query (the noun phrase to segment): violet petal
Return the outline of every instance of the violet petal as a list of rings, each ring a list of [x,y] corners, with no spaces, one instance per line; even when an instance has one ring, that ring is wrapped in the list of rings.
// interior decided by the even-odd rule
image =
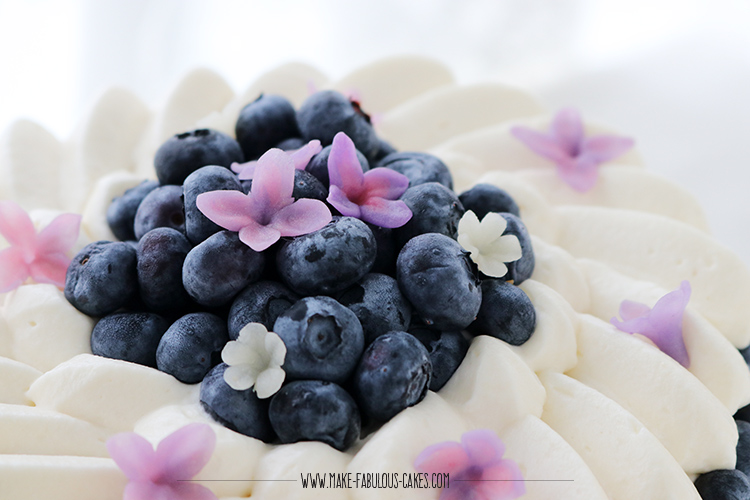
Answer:
[[[388,200],[381,198],[369,198],[366,202],[359,207],[361,212],[360,217],[363,221],[385,228],[397,228],[406,224],[413,216],[412,212],[406,204],[400,200]]]
[[[276,229],[266,225],[262,225],[252,221],[239,231],[239,239],[256,252],[260,252],[268,248],[281,238],[281,233]]]
[[[632,301],[626,300],[621,303],[619,311],[620,315],[623,321],[627,321],[633,319],[644,316],[651,310],[647,305]]]
[[[67,254],[73,246],[78,238],[82,218],[79,214],[65,213],[58,216],[54,219],[44,228],[40,232],[36,240],[37,255],[51,253]]]
[[[314,156],[322,151],[322,146],[319,140],[315,139],[310,141],[304,146],[298,149],[288,152],[296,170],[304,170],[312,158]]]
[[[409,179],[404,175],[389,168],[381,167],[377,167],[364,173],[363,187],[368,197],[378,197],[390,200],[396,200],[400,198],[409,187]]]
[[[236,163],[232,165],[238,165],[239,170],[237,172],[239,180],[249,180],[253,179],[257,165],[257,160],[254,160],[241,164]]]
[[[556,140],[548,134],[524,127],[513,127],[510,133],[535,153],[556,163],[571,159],[570,156]]]
[[[505,447],[502,441],[495,432],[488,429],[477,429],[463,434],[461,438],[461,442],[468,455],[472,465],[484,467],[499,461],[504,453]]]
[[[156,484],[152,482],[139,482],[131,481],[126,486],[123,493],[123,500],[175,500],[173,494],[169,485]]]
[[[597,164],[583,157],[579,157],[574,160],[558,164],[557,171],[560,178],[567,184],[574,189],[580,192],[587,192],[595,186],[599,176]]]
[[[198,423],[192,423],[180,428],[163,439],[157,447],[155,457],[161,473],[160,482],[176,483],[181,480],[188,480],[194,477],[209,461],[213,453],[216,442],[216,437],[215,433],[208,424]]]
[[[32,250],[34,246],[36,238],[36,231],[31,219],[21,206],[11,201],[0,201],[0,232],[10,245],[20,247],[26,250]]]
[[[326,200],[343,215],[353,217],[359,218],[361,214],[360,206],[350,201],[345,192],[336,185],[331,184],[329,190],[329,194]]]
[[[584,138],[584,129],[582,120],[579,113],[575,109],[569,108],[564,108],[557,113],[550,124],[550,131],[561,147],[566,151],[569,156],[574,157],[579,154]]]
[[[432,474],[435,473],[443,473],[456,474],[465,469],[470,465],[469,458],[466,452],[459,442],[446,441],[426,447],[416,458],[414,464],[415,469],[419,472]]]
[[[489,500],[513,500],[520,497],[525,494],[526,490],[522,475],[519,467],[515,461],[507,459],[503,459],[496,464],[488,466],[483,470],[482,477],[483,481],[478,481],[475,487],[475,491],[483,498]]]
[[[185,482],[172,485],[171,488],[175,495],[174,500],[217,500],[216,495],[208,488],[200,484]]]
[[[227,190],[222,190],[203,193],[198,195],[196,201],[196,206],[209,220],[226,229],[232,231],[237,231],[254,221],[252,215],[253,203],[250,197],[239,191]]]
[[[343,190],[349,199],[353,201],[360,195],[364,181],[364,175],[360,164],[356,154],[356,149],[352,140],[344,132],[339,132],[334,137],[328,161],[328,167],[330,184],[337,186]]]
[[[269,226],[278,230],[282,236],[297,236],[310,233],[318,230],[322,228],[332,220],[332,216],[327,206],[321,200],[302,198],[278,211],[273,217]]]
[[[588,158],[598,164],[604,163],[620,156],[630,150],[634,145],[634,141],[632,138],[607,135],[600,135],[587,138],[583,141],[580,156]]]
[[[37,283],[44,283],[51,284],[64,289],[66,278],[67,269],[70,263],[71,259],[65,255],[60,253],[48,254],[34,260],[28,267],[29,274]]]
[[[146,439],[139,435],[131,432],[127,432],[114,435],[107,440],[106,447],[111,457],[122,471],[131,481],[140,482],[150,482],[152,479],[152,474],[154,470],[155,452],[152,446]]]
[[[254,217],[258,222],[267,223],[272,214],[293,202],[292,194],[294,186],[294,164],[287,153],[279,149],[270,149],[259,158],[254,175],[250,193],[249,194],[254,204]]]
[[[24,258],[24,251],[18,247],[11,247],[0,250],[0,293],[5,293],[14,289],[21,285],[28,277],[30,272]]]

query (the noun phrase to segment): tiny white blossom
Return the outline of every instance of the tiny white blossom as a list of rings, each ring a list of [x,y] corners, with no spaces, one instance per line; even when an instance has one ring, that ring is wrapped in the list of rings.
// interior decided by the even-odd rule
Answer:
[[[461,246],[470,253],[470,257],[477,265],[479,270],[486,275],[499,278],[504,276],[508,270],[505,263],[515,261],[522,257],[522,251],[519,239],[514,235],[503,235],[508,223],[499,213],[489,212],[480,223],[474,211],[468,210],[458,224],[458,241]]]
[[[280,389],[286,375],[282,367],[286,353],[286,346],[276,333],[270,332],[260,323],[250,323],[241,329],[237,340],[228,342],[222,351],[222,359],[228,366],[224,373],[224,379],[230,387],[236,390],[246,390],[253,387],[258,397],[262,399],[270,397]]]

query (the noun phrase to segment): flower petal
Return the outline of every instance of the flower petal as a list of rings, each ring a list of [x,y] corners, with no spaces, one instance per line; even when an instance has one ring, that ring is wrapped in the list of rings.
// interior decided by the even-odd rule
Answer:
[[[237,172],[239,180],[249,180],[253,179],[257,165],[257,160],[253,160],[242,164],[234,163],[232,164],[233,170],[235,165],[237,166]]]
[[[497,500],[513,500],[520,497],[526,492],[525,485],[520,469],[515,461],[508,459],[503,459],[497,464],[488,466],[483,470],[482,477],[483,481],[477,481],[474,487],[477,494],[482,498]]]
[[[356,199],[362,190],[364,181],[364,176],[362,169],[356,154],[356,149],[352,140],[344,132],[339,132],[334,137],[328,161],[328,168],[330,184],[337,186],[342,189],[350,200]]]
[[[294,165],[295,169],[300,170],[304,170],[312,158],[314,156],[322,151],[322,146],[320,141],[316,139],[310,141],[304,146],[288,153]]]
[[[582,147],[580,156],[586,157],[598,164],[604,163],[620,156],[629,150],[634,146],[634,141],[632,138],[607,135],[591,136],[583,141]]]
[[[364,221],[385,228],[397,228],[406,224],[413,216],[411,209],[401,200],[389,200],[381,198],[369,198],[364,204],[360,206],[361,214],[360,218]]]
[[[247,346],[253,350],[265,349],[265,338],[268,332],[266,328],[262,323],[252,322],[245,325],[240,331],[237,341]]]
[[[580,114],[574,109],[570,108],[566,108],[559,111],[553,119],[550,125],[550,132],[560,146],[567,152],[568,156],[574,157],[580,155],[582,144],[584,140],[584,129],[582,120]]]
[[[559,177],[572,188],[580,192],[586,192],[594,187],[598,179],[598,165],[589,158],[585,157],[578,157],[575,161],[558,164],[557,172]]]
[[[211,221],[224,228],[231,231],[240,231],[242,228],[255,221],[252,214],[253,204],[250,197],[239,191],[227,190],[220,190],[203,193],[198,195],[196,200],[196,204],[199,210]]]
[[[171,490],[174,496],[170,500],[217,500],[216,495],[204,485],[188,482],[180,482],[175,484],[171,485]],[[149,498],[148,500],[157,500]]]
[[[628,300],[624,300],[621,304],[619,310],[620,316],[623,321],[628,321],[637,318],[646,316],[650,312],[651,308],[644,304]]]
[[[512,127],[510,133],[535,153],[556,163],[570,159],[568,152],[550,135],[536,130],[524,127]]]
[[[155,458],[161,473],[159,477],[160,481],[175,483],[181,480],[187,480],[193,478],[210,460],[216,445],[216,434],[208,424],[198,423],[193,423],[182,427],[166,437],[157,446]]]
[[[248,364],[241,364],[228,367],[223,374],[224,381],[233,389],[239,391],[243,391],[252,387],[256,382],[256,371]]]
[[[285,360],[287,349],[283,341],[277,333],[269,332],[265,338],[265,347],[270,359],[271,363],[276,366],[282,366]]]
[[[248,343],[238,340],[227,342],[222,350],[221,355],[222,361],[228,365],[233,366],[247,363],[253,352],[253,348]]]
[[[57,254],[48,254],[34,260],[28,267],[29,273],[34,280],[38,283],[44,283],[51,284],[64,289],[66,278],[67,270],[71,260],[67,255],[59,253]]]
[[[302,198],[278,211],[274,216],[269,226],[278,230],[282,236],[297,236],[314,232],[326,226],[332,219],[331,213],[327,206],[320,200],[306,198]]]
[[[39,233],[36,244],[37,256],[44,254],[52,254],[57,253],[64,254],[68,253],[76,242],[80,231],[81,215],[69,213],[65,213],[58,216],[54,219],[44,228]]]
[[[508,269],[505,263],[502,259],[495,258],[492,256],[487,256],[471,252],[470,258],[477,264],[477,268],[484,274],[491,277],[501,278],[507,274]]]
[[[361,212],[360,207],[349,199],[344,191],[332,183],[329,188],[329,194],[327,198],[328,203],[338,210],[342,215],[352,217],[360,218]]]
[[[281,236],[280,231],[270,226],[261,225],[251,220],[248,224],[239,231],[239,239],[244,243],[257,252],[261,252],[271,246],[279,240]]]
[[[36,232],[32,220],[23,208],[15,202],[9,201],[0,201],[0,232],[10,245],[19,247],[27,251],[32,251],[35,245],[36,237]]]
[[[0,251],[0,293],[4,293],[14,289],[21,285],[30,276],[30,270],[24,259],[24,251],[18,247],[9,247]]]
[[[476,245],[480,247],[491,244],[499,238],[507,228],[507,220],[498,213],[494,212],[488,212],[480,223],[476,232],[472,234],[472,238]]]
[[[396,200],[400,198],[409,187],[409,179],[403,174],[389,168],[381,167],[376,167],[364,173],[363,187],[368,197],[377,197],[389,200]]]
[[[285,373],[283,369],[279,367],[271,368],[265,370],[258,375],[255,386],[255,390],[258,398],[265,399],[275,394],[281,387],[285,378]]]
[[[147,482],[151,480],[156,458],[156,454],[150,442],[141,436],[131,432],[116,434],[108,439],[106,443],[106,447],[111,457],[122,471],[132,481],[143,482]]]
[[[174,500],[173,493],[169,485],[157,484],[150,482],[137,482],[131,481],[126,486],[123,493],[123,500]]]
[[[505,449],[504,444],[494,431],[487,429],[479,429],[465,432],[461,438],[461,442],[468,456],[472,466],[486,466],[495,463],[501,459]]]
[[[520,259],[523,255],[521,244],[517,236],[512,234],[508,234],[500,237],[490,243],[487,249],[489,254],[495,256],[504,262],[512,262]]]
[[[469,458],[465,450],[458,442],[446,441],[429,446],[420,453],[415,460],[414,467],[418,472],[427,473],[444,473],[455,474],[465,469],[470,465]]]
[[[294,184],[294,164],[288,153],[276,148],[269,150],[260,157],[256,166],[251,187],[250,196],[255,205],[253,210],[262,212],[254,214],[256,220],[262,223],[267,223],[267,219],[271,218],[275,212],[292,203],[292,195]]]

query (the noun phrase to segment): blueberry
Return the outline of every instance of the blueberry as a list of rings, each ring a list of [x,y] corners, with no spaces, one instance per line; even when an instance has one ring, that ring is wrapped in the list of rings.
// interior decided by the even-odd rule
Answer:
[[[354,313],[330,297],[319,296],[303,298],[278,317],[272,330],[280,336],[287,348],[287,352],[283,368],[289,379],[312,379],[343,383],[349,376],[355,367],[364,348],[364,337],[361,325]]]
[[[156,351],[156,362],[159,370],[172,375],[183,383],[192,384],[200,382],[206,375],[212,367],[219,363],[221,350],[228,341],[226,322],[220,317],[210,313],[201,312],[188,314],[175,321],[163,335]]]
[[[531,301],[523,290],[507,282],[497,279],[487,279],[482,282],[482,303],[477,318],[467,329],[474,335],[486,335],[495,337],[512,345],[518,346],[524,344],[534,332],[536,325],[536,312]]]
[[[506,229],[503,234],[511,234],[517,236],[521,245],[522,253],[522,257],[518,260],[506,264],[508,268],[508,273],[502,278],[507,281],[511,281],[516,285],[520,285],[524,281],[532,276],[535,265],[535,257],[532,246],[530,234],[521,219],[510,213],[503,213],[499,214],[507,221]]]
[[[330,144],[321,150],[322,151],[313,157],[308,164],[305,170],[317,178],[327,190],[330,184],[328,169],[328,160],[332,147]],[[365,156],[358,150],[355,151],[363,172],[369,171],[369,163]]]
[[[217,166],[205,166],[193,172],[186,178],[183,186],[185,222],[185,232],[189,240],[194,244],[198,244],[210,236],[222,230],[220,226],[209,220],[196,206],[197,195],[210,191],[229,190],[242,191],[242,186],[236,175],[226,168]]]
[[[255,438],[268,443],[274,440],[275,436],[268,417],[269,400],[260,400],[252,388],[241,391],[234,390],[225,382],[223,375],[228,365],[221,363],[212,369],[203,380],[200,387],[200,401],[202,406],[212,418],[228,428],[241,434]]]
[[[182,282],[185,289],[194,301],[204,306],[215,307],[229,303],[241,290],[251,283],[256,281],[262,276],[265,260],[264,254],[255,251],[239,240],[238,232],[222,231],[213,235],[195,247],[187,254],[182,269]]]
[[[428,233],[413,238],[404,247],[397,258],[397,278],[400,289],[427,324],[441,330],[460,330],[468,326],[475,318],[482,302],[482,291],[477,280],[472,271],[471,264],[465,251],[457,242],[444,235],[433,233]]]
[[[472,210],[481,221],[488,212],[508,212],[520,218],[520,210],[514,199],[504,190],[490,184],[481,183],[462,193],[459,197],[466,211]]]
[[[302,295],[331,294],[345,289],[358,281],[371,270],[375,260],[377,250],[373,233],[363,221],[349,217],[334,217],[332,221],[320,230],[287,240],[277,252],[277,269],[282,278],[292,290]]]
[[[234,139],[224,133],[209,129],[197,129],[192,131],[177,134],[163,143],[157,151],[154,160],[154,165],[158,179],[162,185],[170,184],[179,185],[183,183],[186,177],[199,168],[209,165],[215,165],[229,168],[233,162],[243,163],[244,159],[241,147]]]
[[[694,484],[702,500],[747,500],[750,496],[750,482],[745,474],[740,471],[733,469],[720,469],[711,471],[701,475],[696,479]]]
[[[303,147],[308,143],[300,137],[291,137],[283,140],[274,146],[275,148],[280,149],[284,151],[292,151]]]
[[[390,332],[375,339],[366,349],[354,373],[352,382],[355,398],[362,412],[375,421],[387,421],[404,409],[420,402],[427,394],[432,369],[430,359],[426,348],[413,336],[405,332]]]
[[[403,226],[394,230],[397,244],[401,247],[412,238],[418,235],[428,233],[439,233],[456,240],[458,224],[465,211],[463,206],[454,192],[439,183],[431,182],[408,188],[401,199],[409,208],[413,214],[412,218]]]
[[[733,417],[737,420],[742,420],[748,422],[750,422],[750,405],[746,405],[738,410]]]
[[[91,337],[91,349],[93,354],[114,359],[118,359],[156,368],[156,352],[160,339],[169,327],[168,320],[156,314],[144,312],[127,312],[111,314],[102,318],[94,327]]]
[[[181,186],[168,185],[159,187],[151,191],[143,200],[137,209],[134,221],[134,235],[138,240],[150,230],[160,227],[168,227],[185,233],[185,217],[183,201],[183,190]]]
[[[427,349],[432,366],[432,375],[430,380],[429,389],[436,392],[444,386],[459,367],[469,349],[470,343],[460,331],[443,331],[435,330],[424,327],[416,327],[409,330]]]
[[[736,423],[739,435],[739,439],[736,448],[737,459],[735,468],[741,471],[746,475],[750,473],[750,423],[741,420],[737,420]]]
[[[303,170],[295,170],[294,175],[294,185],[292,195],[295,201],[304,198],[316,199],[325,202],[328,195],[328,189],[314,176],[308,172]],[[243,192],[247,194],[250,192],[252,185],[252,180],[243,180],[241,183]]]
[[[338,92],[331,90],[314,93],[303,103],[297,113],[297,121],[303,136],[306,140],[319,139],[324,146],[331,144],[335,135],[339,132],[343,132],[352,139],[357,149],[370,159],[378,151],[379,141],[370,122],[369,117],[360,109],[358,104],[354,103]]]
[[[409,179],[411,187],[426,183],[435,182],[439,183],[451,190],[453,189],[453,182],[451,174],[447,166],[438,158],[430,154],[418,152],[398,152],[387,155],[378,162],[377,166],[390,168],[404,175]]]
[[[372,268],[372,272],[390,275],[395,277],[397,252],[398,253],[394,234],[392,229],[380,227],[373,224],[367,223],[374,236],[376,244],[376,258]]]
[[[262,94],[254,101],[246,105],[240,112],[235,128],[237,140],[241,147],[246,160],[253,160],[258,158],[269,149],[286,139],[300,136],[301,134],[297,125],[295,109],[286,98],[276,95],[268,95]]]
[[[271,332],[278,316],[290,308],[290,307],[301,298],[281,283],[273,281],[261,281],[249,285],[237,295],[230,308],[228,320],[228,331],[230,339],[234,340],[238,338],[240,330],[249,323],[261,323]]]
[[[182,284],[182,269],[185,258],[191,249],[190,243],[182,233],[170,228],[157,228],[145,234],[139,242],[137,253],[138,257],[137,272],[141,298],[146,306],[153,311],[163,311],[181,308],[189,304],[189,297]]]
[[[357,283],[340,294],[337,298],[340,303],[352,310],[360,321],[365,335],[365,344],[369,344],[377,337],[390,331],[399,330],[406,330],[411,320],[411,306],[399,290],[397,281],[392,277],[382,274],[370,273]]]
[[[67,300],[80,311],[90,316],[100,317],[113,312],[125,306],[138,295],[138,282],[136,270],[136,253],[132,246],[123,242],[98,241],[87,245],[73,258],[67,270],[64,293]]]
[[[397,150],[388,142],[382,139],[379,139],[378,149],[373,158],[374,161],[378,162],[384,158],[389,155],[397,152]]]
[[[160,185],[155,181],[144,181],[138,185],[125,191],[124,194],[113,199],[108,208],[106,214],[107,222],[115,237],[122,241],[135,240],[134,225],[136,212],[143,199],[152,191]]]
[[[301,441],[320,441],[342,451],[350,447],[359,437],[361,426],[359,411],[352,397],[343,389],[334,383],[314,380],[292,382],[284,386],[272,398],[269,409],[270,422],[282,443],[295,443]]]

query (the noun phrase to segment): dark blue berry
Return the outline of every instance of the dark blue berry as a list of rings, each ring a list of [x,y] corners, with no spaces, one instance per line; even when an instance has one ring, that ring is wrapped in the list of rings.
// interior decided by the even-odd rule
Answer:
[[[264,254],[255,251],[239,240],[238,232],[222,231],[213,235],[192,249],[186,256],[182,270],[182,282],[185,289],[194,301],[204,306],[215,307],[229,303],[241,290],[251,283],[256,281],[262,276],[265,260]]]
[[[99,320],[92,331],[91,340],[92,353],[100,356],[132,362],[151,367],[156,367],[156,351],[161,338],[170,325],[166,319],[154,313],[140,312],[126,312],[108,315]]]
[[[373,161],[378,162],[387,156],[395,153],[398,151],[390,143],[382,139],[379,139],[379,144],[378,149],[373,158]]]
[[[454,192],[439,183],[431,182],[408,188],[401,199],[409,208],[413,214],[412,218],[403,226],[393,230],[400,248],[412,238],[418,235],[428,233],[439,233],[456,240],[458,224],[465,211],[463,206]]]
[[[404,175],[409,179],[411,187],[430,182],[437,182],[449,189],[453,190],[453,182],[451,174],[447,166],[438,158],[430,154],[418,152],[396,152],[386,156],[379,161],[377,166],[390,168]]]
[[[520,210],[514,199],[505,191],[493,185],[481,183],[475,186],[458,196],[466,211],[472,210],[481,221],[488,212],[508,212],[520,218]]]
[[[740,471],[733,469],[719,469],[700,475],[695,481],[695,486],[702,500],[746,500],[750,498],[750,482],[745,474]]]
[[[137,209],[134,221],[134,237],[139,240],[145,234],[155,228],[166,227],[185,233],[185,216],[183,200],[183,190],[181,186],[168,185],[159,187],[151,191],[143,200]]]
[[[129,243],[99,241],[86,245],[72,260],[67,271],[64,293],[67,300],[80,311],[90,316],[100,317],[112,313],[128,304],[137,296],[138,284],[136,269],[136,252]]]
[[[376,244],[376,258],[371,272],[385,274],[391,276],[395,276],[396,267],[396,260],[398,252],[394,234],[392,229],[380,227],[373,224],[367,223],[374,236]]]
[[[161,311],[179,309],[189,304],[189,297],[182,284],[182,269],[184,261],[191,248],[189,241],[182,233],[170,228],[157,228],[145,234],[139,242],[137,253],[138,257],[137,268],[138,282],[142,301],[150,310]]]
[[[227,190],[242,191],[242,186],[234,173],[224,167],[214,166],[205,166],[190,174],[185,180],[183,187],[184,198],[185,228],[186,237],[194,244],[198,244],[210,236],[222,230],[220,226],[209,220],[196,206],[196,199],[200,194],[212,191]]]
[[[455,241],[445,235],[429,233],[412,238],[404,247],[398,256],[397,265],[397,280],[401,290],[427,324],[441,330],[460,330],[468,326],[475,318],[482,302],[482,291],[474,274],[466,251]]]
[[[291,137],[283,140],[274,146],[275,148],[280,149],[284,151],[292,151],[304,147],[308,142],[299,137]]]
[[[503,234],[505,235],[509,234],[517,236],[521,245],[522,253],[522,257],[518,260],[506,264],[508,268],[508,273],[503,277],[506,281],[510,281],[519,286],[522,282],[531,277],[535,266],[535,257],[532,246],[531,237],[524,223],[519,218],[512,214],[508,213],[499,214],[507,221],[506,229]]]
[[[295,443],[301,441],[319,441],[327,444],[342,452],[350,447],[360,436],[361,422],[359,411],[352,397],[343,389],[334,383],[314,380],[292,382],[284,386],[272,397],[269,409],[269,418],[274,430],[282,443]]]
[[[319,296],[303,298],[277,318],[273,330],[284,342],[287,352],[283,368],[289,379],[312,379],[343,383],[349,376],[355,367],[364,348],[364,337],[361,325],[354,313],[330,297]]]
[[[322,149],[322,151],[313,157],[308,164],[305,170],[317,178],[327,190],[330,184],[328,169],[328,160],[332,147],[329,145]],[[363,172],[369,171],[369,163],[365,156],[357,149],[356,154]]]
[[[142,201],[148,194],[159,186],[158,182],[154,181],[143,181],[141,184],[125,191],[123,195],[113,199],[108,208],[106,215],[108,224],[116,238],[122,241],[135,240],[134,223],[137,210]]]
[[[226,427],[241,434],[255,438],[265,442],[270,442],[274,440],[275,436],[268,417],[269,400],[259,399],[252,388],[241,391],[234,390],[226,383],[223,376],[228,365],[221,363],[212,369],[203,380],[200,387],[200,400],[203,407],[214,419]]]
[[[261,281],[251,284],[239,293],[233,302],[229,312],[228,323],[228,331],[230,339],[234,340],[238,338],[240,330],[249,323],[262,323],[268,331],[272,331],[277,318],[299,300],[299,296],[280,283],[273,281]]]
[[[192,384],[200,382],[204,378],[211,368],[220,362],[220,352],[228,341],[226,322],[220,317],[210,313],[201,312],[187,314],[173,323],[162,337],[156,351],[156,362],[159,370],[172,375],[183,383]]]
[[[482,282],[482,303],[476,319],[467,329],[474,335],[486,335],[498,338],[512,345],[518,346],[524,344],[534,332],[536,325],[536,314],[533,304],[524,291],[518,287],[502,280],[496,279],[487,279]]]
[[[426,348],[413,336],[405,332],[390,332],[377,338],[367,347],[354,373],[352,382],[355,398],[362,412],[374,421],[387,421],[404,409],[420,402],[426,395],[432,370],[430,359]]]
[[[435,330],[424,327],[416,327],[409,330],[427,349],[432,365],[432,375],[430,380],[429,389],[436,392],[444,386],[459,367],[469,349],[470,343],[460,331],[443,331]]]
[[[301,134],[297,125],[295,109],[286,98],[276,95],[267,95],[263,94],[254,101],[246,105],[240,112],[235,128],[237,140],[241,147],[246,160],[253,160],[258,158],[269,149],[286,139],[300,136]]]
[[[302,295],[331,294],[345,289],[358,281],[372,269],[377,251],[374,236],[365,223],[357,219],[349,217],[334,217],[332,221],[320,230],[288,240],[282,245],[277,254],[277,269],[282,278],[292,290]]]
[[[158,179],[162,185],[168,184],[181,185],[187,176],[203,166],[212,165],[222,166],[228,168],[235,162],[241,163],[245,160],[240,145],[232,138],[224,133],[209,129],[198,129],[178,134],[169,139],[157,150],[154,160],[154,165]]]
[[[750,474],[750,423],[741,420],[737,420],[736,423],[738,429],[739,437],[736,449],[737,459],[735,468],[741,471],[746,475]]]

